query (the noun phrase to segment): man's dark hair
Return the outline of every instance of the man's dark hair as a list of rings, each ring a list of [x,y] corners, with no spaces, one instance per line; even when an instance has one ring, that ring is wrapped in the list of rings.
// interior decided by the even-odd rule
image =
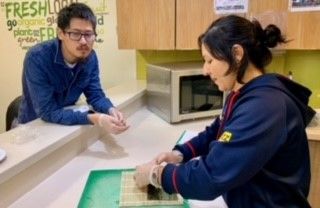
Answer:
[[[61,9],[58,14],[57,21],[57,25],[60,29],[64,31],[66,29],[70,26],[70,22],[72,18],[78,18],[86,20],[91,22],[94,32],[96,32],[96,23],[97,25],[96,17],[90,7],[82,3],[73,3]]]

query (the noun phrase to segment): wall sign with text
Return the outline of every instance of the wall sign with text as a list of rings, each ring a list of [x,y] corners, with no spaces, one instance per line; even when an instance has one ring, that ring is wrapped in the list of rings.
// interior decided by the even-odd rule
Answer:
[[[104,26],[103,28],[105,15],[108,15],[108,12],[106,0],[43,0],[39,1],[15,0],[0,0],[0,6],[1,16],[0,18],[5,19],[7,29],[13,36],[23,50],[26,50],[37,43],[51,39],[56,37],[56,25],[58,12],[64,7],[75,2],[81,2],[86,4],[92,8],[97,18],[97,26],[96,30],[98,35],[96,42],[101,43],[103,42]]]

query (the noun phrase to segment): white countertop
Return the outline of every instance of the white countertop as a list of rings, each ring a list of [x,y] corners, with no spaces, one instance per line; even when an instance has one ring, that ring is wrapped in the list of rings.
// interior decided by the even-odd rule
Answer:
[[[81,125],[67,126],[43,122],[41,119],[37,119],[33,121],[4,133],[0,134],[0,147],[6,151],[7,155],[7,159],[2,163],[0,163],[0,184],[7,179],[16,174],[21,170],[68,142],[75,136],[93,127],[91,125],[83,126]],[[145,90],[145,81],[133,81],[120,86],[112,88],[107,91],[108,96],[109,96],[116,107],[120,108],[129,104],[131,100],[135,99],[143,94]]]
[[[0,163],[0,184],[5,181],[17,175],[27,167],[32,167],[33,164],[42,159],[45,160],[47,155],[64,147],[69,142],[78,135],[82,135],[84,131],[88,131],[90,136],[97,137],[91,145],[83,151],[52,174],[30,191],[26,193],[12,204],[10,207],[76,207],[78,203],[85,185],[90,170],[105,169],[132,168],[139,164],[146,162],[160,152],[170,150],[176,142],[184,130],[190,130],[199,131],[211,123],[212,119],[203,119],[179,123],[174,125],[166,122],[152,113],[144,107],[141,107],[127,118],[130,128],[122,134],[116,136],[96,134],[91,134],[90,131],[97,131],[91,126],[65,126],[46,123],[40,120],[33,121],[23,129],[15,129],[0,135],[0,147],[7,151],[7,159],[2,163]],[[132,100],[141,98],[145,92],[145,81],[135,81],[107,90],[107,94],[118,108],[125,108],[132,105]],[[312,136],[308,139],[320,141],[320,132],[319,127],[312,127],[307,129],[308,135]],[[32,137],[25,142],[16,141],[16,131]],[[18,189],[21,187],[13,187]]]
[[[306,130],[308,137],[309,140],[314,141],[320,141],[320,109],[315,109],[317,113],[315,117],[309,126]]]
[[[93,139],[89,138],[100,135],[100,129],[91,125],[81,125],[67,126],[43,122],[40,118],[4,133],[0,134],[0,147],[6,152],[7,157],[4,161],[0,163],[0,195],[2,199],[0,201],[0,207],[4,206],[23,193],[23,189],[28,190],[25,186],[33,187],[37,180],[31,177],[29,184],[23,184],[19,194],[19,187],[16,187],[16,194],[13,185],[15,180],[22,183],[31,175],[27,175],[36,172],[35,167],[42,171],[46,165],[46,173],[41,173],[37,176],[41,182],[41,177],[45,177],[57,168],[65,163],[76,155],[82,150],[92,143]],[[121,109],[141,98],[145,94],[146,85],[145,81],[139,81],[133,80],[133,81],[107,90],[107,94],[111,99],[114,105]],[[44,160],[48,157],[54,158],[50,154],[57,152],[61,149],[66,148],[67,144],[74,144],[78,145],[77,149],[71,150],[69,155],[68,150],[64,150],[68,155],[65,156],[66,159],[60,161],[50,167]],[[11,190],[5,190],[9,188]]]
[[[143,107],[127,119],[130,127],[125,133],[115,136],[107,135],[101,138],[87,149],[72,160],[35,188],[26,194],[10,206],[11,208],[26,207],[76,207],[79,201],[87,179],[91,170],[110,169],[120,169],[133,168],[137,165],[146,162],[151,159],[157,154],[163,151],[171,150],[184,130],[200,131],[212,122],[212,119],[203,119],[192,121],[184,122],[177,124],[169,124]]]
[[[120,135],[115,136],[107,135],[96,142],[48,178],[35,188],[26,194],[9,207],[76,207],[78,203],[85,185],[86,181],[91,170],[104,169],[110,169],[133,168],[137,165],[152,159],[155,155],[163,151],[171,150],[184,130],[188,130],[201,131],[208,123],[208,126],[213,119],[205,119],[180,123],[181,124],[169,124],[149,111],[144,107],[128,118],[128,122],[131,126],[127,131]]]

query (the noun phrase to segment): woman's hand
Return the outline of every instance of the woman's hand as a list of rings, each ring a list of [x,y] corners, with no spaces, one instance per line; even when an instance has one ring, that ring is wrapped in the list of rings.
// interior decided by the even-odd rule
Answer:
[[[134,177],[137,187],[142,188],[146,187],[149,183],[150,184],[149,176],[150,176],[152,169],[156,164],[155,165],[154,161],[150,161],[150,162],[140,165],[136,167],[136,170],[134,174]]]
[[[174,150],[170,152],[164,152],[159,154],[154,160],[156,164],[161,164],[163,162],[177,164],[182,162],[183,160],[183,156],[181,152],[176,150]]]

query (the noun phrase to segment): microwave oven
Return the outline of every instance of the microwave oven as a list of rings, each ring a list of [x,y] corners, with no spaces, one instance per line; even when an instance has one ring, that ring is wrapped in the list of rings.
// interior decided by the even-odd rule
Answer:
[[[225,93],[221,92],[218,88],[208,76],[204,76],[202,73],[203,62],[180,62],[178,63],[148,64],[147,67],[147,105],[148,109],[163,119],[170,123],[175,123],[185,120],[217,116],[221,114],[225,98]]]

